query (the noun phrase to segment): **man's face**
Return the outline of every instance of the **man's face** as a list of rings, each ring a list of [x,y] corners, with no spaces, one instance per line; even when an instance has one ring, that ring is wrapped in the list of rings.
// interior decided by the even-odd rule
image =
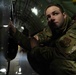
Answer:
[[[58,28],[63,24],[65,17],[66,19],[66,14],[61,12],[61,11],[58,7],[54,6],[50,6],[52,7],[47,8],[46,13],[45,11],[47,19],[48,23],[48,24],[51,28],[51,26],[54,28]]]

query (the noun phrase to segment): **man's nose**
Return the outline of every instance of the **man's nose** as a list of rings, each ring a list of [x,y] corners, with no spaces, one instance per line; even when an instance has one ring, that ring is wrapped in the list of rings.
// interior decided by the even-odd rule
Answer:
[[[55,18],[52,14],[51,16],[51,20],[54,20]]]

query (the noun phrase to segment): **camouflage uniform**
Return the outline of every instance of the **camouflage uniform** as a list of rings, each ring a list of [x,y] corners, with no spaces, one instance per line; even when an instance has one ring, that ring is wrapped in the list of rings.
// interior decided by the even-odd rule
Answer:
[[[57,35],[56,34],[51,36],[52,35],[48,33],[50,32],[47,32],[49,35],[45,35],[46,32],[45,31],[44,31],[40,33],[38,33],[40,44],[39,46],[35,47],[32,49],[31,49],[29,40],[26,36],[22,35],[19,31],[16,31],[16,33],[14,35],[16,39],[22,42],[24,49],[25,47],[28,51],[27,53],[29,62],[32,67],[38,74],[43,75],[76,75],[76,62],[75,64],[76,58],[76,23],[72,23],[71,25],[71,21],[70,18],[67,18],[62,26],[60,30],[62,33],[61,32],[59,36]],[[45,41],[47,42],[44,42]]]
[[[35,35],[39,36],[38,37],[38,41],[40,42],[43,42],[49,40],[52,35],[52,33],[49,27],[47,26],[43,29],[44,30]]]

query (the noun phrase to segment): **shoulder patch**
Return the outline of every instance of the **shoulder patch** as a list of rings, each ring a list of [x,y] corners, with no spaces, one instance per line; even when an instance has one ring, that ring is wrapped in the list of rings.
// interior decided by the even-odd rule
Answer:
[[[64,47],[69,47],[70,45],[71,39],[68,37],[64,37],[60,42],[61,46]]]

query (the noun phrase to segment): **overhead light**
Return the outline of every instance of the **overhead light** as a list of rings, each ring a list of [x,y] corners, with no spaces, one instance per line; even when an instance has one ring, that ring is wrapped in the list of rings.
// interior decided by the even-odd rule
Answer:
[[[21,29],[24,30],[24,28],[25,27],[21,26]]]
[[[21,66],[19,69],[19,72],[21,72]]]
[[[6,70],[7,69],[3,68],[1,70],[0,68],[0,72],[5,73],[6,75]]]
[[[20,75],[22,75],[21,68],[20,66],[18,72],[17,70],[15,74]]]
[[[3,27],[8,27],[8,25],[3,25]]]
[[[38,15],[38,11],[36,7],[32,8],[31,7],[31,11],[36,15]]]

